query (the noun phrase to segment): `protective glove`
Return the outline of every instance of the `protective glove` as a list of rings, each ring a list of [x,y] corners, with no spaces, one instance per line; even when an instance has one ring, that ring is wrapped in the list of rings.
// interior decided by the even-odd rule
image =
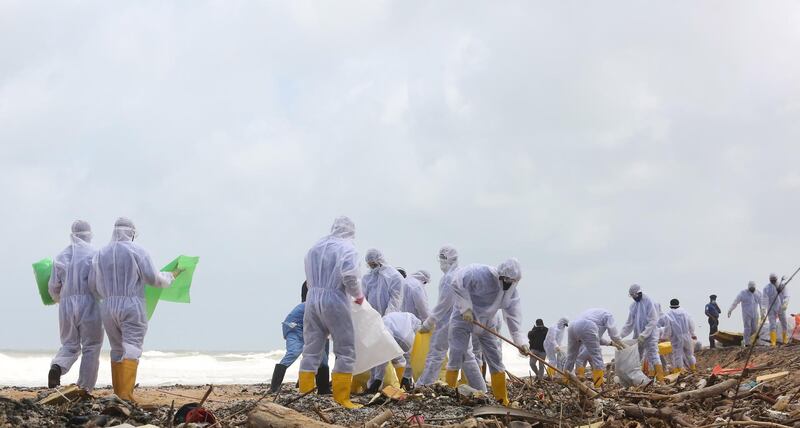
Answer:
[[[520,355],[524,356],[528,356],[528,355],[530,352],[530,348],[528,344],[523,344],[523,345],[518,346]]]
[[[561,353],[561,349],[560,346],[556,346],[555,348],[555,352],[557,353]]]
[[[637,341],[639,345],[643,345],[645,343],[646,339],[644,336],[640,335],[639,335],[637,339]]]
[[[432,318],[427,318],[422,324],[422,325],[418,331],[418,332],[423,333],[430,333],[433,329],[435,325],[435,323]]]
[[[173,278],[177,278],[183,271],[182,269],[176,269],[176,270],[171,272],[173,277]]]
[[[360,305],[362,304],[364,300],[364,296],[361,296],[357,298],[356,297],[355,302],[356,304]]]
[[[626,346],[625,345],[621,340],[617,340],[613,341],[613,344],[617,349],[624,350]]]
[[[786,312],[788,308],[788,302],[784,302],[781,306],[781,312]]]
[[[462,315],[463,320],[468,321],[466,322],[472,323],[474,320],[474,315],[472,309],[467,309]]]

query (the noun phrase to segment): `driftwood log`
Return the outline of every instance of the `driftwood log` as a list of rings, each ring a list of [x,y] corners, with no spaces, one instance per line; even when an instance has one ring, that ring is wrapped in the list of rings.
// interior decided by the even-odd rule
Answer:
[[[247,426],[253,428],[300,428],[304,427],[317,428],[344,428],[339,425],[330,424],[318,421],[305,416],[298,412],[271,402],[264,402],[249,413],[247,420]]]
[[[678,402],[696,399],[703,399],[723,394],[728,390],[737,386],[737,379],[730,379],[723,382],[707,387],[695,390],[687,391],[675,394],[669,396],[669,401],[674,402]]]

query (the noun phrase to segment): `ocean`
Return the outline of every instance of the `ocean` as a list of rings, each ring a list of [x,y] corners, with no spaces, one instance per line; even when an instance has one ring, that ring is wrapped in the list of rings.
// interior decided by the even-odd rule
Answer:
[[[141,359],[136,382],[143,386],[226,384],[245,384],[266,383],[270,381],[274,365],[284,356],[284,349],[267,352],[187,352],[145,351]],[[0,386],[13,386],[36,387],[46,386],[48,370],[55,351],[49,352],[0,351]],[[527,376],[530,370],[528,359],[520,356],[513,346],[503,344],[504,363],[510,372],[519,376]],[[110,362],[108,353],[106,349],[102,354],[97,386],[102,387],[111,383]],[[62,384],[74,383],[78,377],[79,360],[67,374],[62,377]],[[299,364],[299,360],[288,369],[284,382],[296,381]],[[613,354],[605,356],[609,360]],[[333,356],[329,364],[333,365]]]

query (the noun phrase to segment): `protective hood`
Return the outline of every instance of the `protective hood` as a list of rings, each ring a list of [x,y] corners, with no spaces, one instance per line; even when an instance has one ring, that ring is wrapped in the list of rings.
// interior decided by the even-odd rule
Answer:
[[[377,263],[381,265],[388,265],[381,251],[377,249],[369,249],[366,254],[365,259],[366,263]]]
[[[558,326],[563,327],[561,328],[568,326],[569,322],[570,321],[566,318],[560,318],[558,321]]]
[[[77,220],[72,223],[71,229],[71,234],[72,242],[76,244],[85,243],[90,243],[92,239],[93,235],[89,223],[83,220]]]
[[[515,283],[519,282],[521,278],[521,268],[519,263],[516,258],[511,258],[501,263],[498,267],[497,272],[498,276],[502,276],[511,279]]]
[[[332,236],[344,239],[354,239],[355,235],[355,226],[351,219],[345,216],[340,216],[335,219],[333,224],[331,228],[331,236]]]
[[[634,284],[629,287],[629,295],[632,297],[637,296],[635,295],[639,293],[642,291],[641,286],[637,284]]]
[[[112,241],[132,241],[137,235],[136,227],[133,222],[129,219],[125,217],[121,217],[116,220],[114,227],[114,230],[112,236]]]
[[[425,270],[419,270],[410,275],[414,278],[420,281],[421,283],[426,284],[430,282],[430,280],[431,276],[429,272]]]
[[[443,245],[440,250],[438,257],[440,265],[442,272],[446,273],[448,272],[458,265],[458,253],[456,249],[451,245]]]

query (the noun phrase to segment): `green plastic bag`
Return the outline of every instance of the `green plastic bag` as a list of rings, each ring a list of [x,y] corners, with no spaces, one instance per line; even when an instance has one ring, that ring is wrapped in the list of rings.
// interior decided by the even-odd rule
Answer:
[[[171,272],[178,269],[182,271],[174,280],[169,288],[159,288],[148,285],[145,286],[145,293],[147,317],[151,318],[157,305],[160,300],[179,303],[190,303],[190,289],[194,271],[199,260],[199,257],[192,257],[181,255],[165,266],[160,270],[163,272]]]
[[[52,305],[56,303],[49,294],[48,286],[52,271],[52,259],[46,258],[32,264],[36,282],[41,299],[44,305]]]

